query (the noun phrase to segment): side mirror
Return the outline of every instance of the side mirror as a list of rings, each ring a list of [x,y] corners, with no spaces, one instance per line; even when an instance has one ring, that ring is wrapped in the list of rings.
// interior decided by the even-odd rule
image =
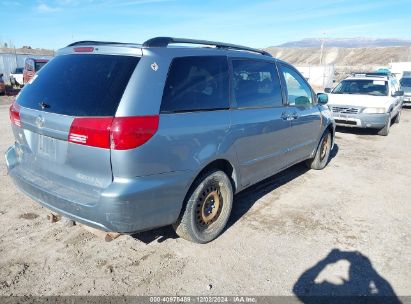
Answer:
[[[323,93],[318,93],[317,95],[318,103],[324,105],[328,103],[328,95]]]
[[[3,77],[3,73],[0,73],[0,77]]]
[[[395,97],[400,97],[404,95],[404,91],[397,91],[393,93],[392,96]]]
[[[326,93],[331,93],[332,89],[330,88],[325,88],[324,91]]]

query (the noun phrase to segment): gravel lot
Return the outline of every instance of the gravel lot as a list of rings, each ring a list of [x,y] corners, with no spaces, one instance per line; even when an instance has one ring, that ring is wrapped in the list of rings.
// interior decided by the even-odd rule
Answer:
[[[62,222],[50,223],[46,220],[47,211],[19,192],[7,175],[4,159],[0,160],[0,295],[235,295],[298,295],[305,291],[322,293],[357,294],[367,289],[380,294],[411,295],[411,185],[411,164],[409,160],[411,148],[411,109],[404,109],[400,124],[392,126],[390,136],[383,137],[365,131],[338,130],[333,157],[329,165],[322,171],[309,171],[302,165],[297,165],[237,195],[231,220],[225,233],[216,240],[206,245],[193,244],[178,238],[170,227],[131,236],[122,236],[111,242],[106,242],[78,226],[68,227]],[[13,141],[8,116],[9,97],[0,97],[0,151],[1,155]]]

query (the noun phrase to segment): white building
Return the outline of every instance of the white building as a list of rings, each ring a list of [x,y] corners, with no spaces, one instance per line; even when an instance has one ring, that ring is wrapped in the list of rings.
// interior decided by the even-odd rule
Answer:
[[[15,68],[24,68],[24,63],[26,58],[50,59],[54,56],[54,52],[46,50],[21,49],[0,48],[0,74],[3,74],[3,78],[6,83],[10,83],[9,79],[10,73],[14,72]]]
[[[405,71],[411,71],[411,62],[391,62],[389,65],[389,66],[391,73],[392,73],[399,77],[403,77],[402,76]]]

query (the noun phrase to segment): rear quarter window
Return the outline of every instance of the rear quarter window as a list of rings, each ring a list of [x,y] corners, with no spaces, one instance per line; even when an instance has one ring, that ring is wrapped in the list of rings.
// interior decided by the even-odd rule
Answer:
[[[97,55],[74,54],[72,55],[64,55],[58,56],[46,64],[44,66],[38,76],[31,84],[27,84],[21,92],[17,102],[24,107],[60,114],[75,116],[114,116],[119,103],[132,73],[135,69],[140,58],[131,56]],[[42,110],[40,106],[41,102],[49,106]]]
[[[170,66],[164,89],[161,107],[161,112],[166,113],[207,110],[224,109],[229,108],[228,62],[226,56],[197,56],[195,57],[182,57],[174,58]]]

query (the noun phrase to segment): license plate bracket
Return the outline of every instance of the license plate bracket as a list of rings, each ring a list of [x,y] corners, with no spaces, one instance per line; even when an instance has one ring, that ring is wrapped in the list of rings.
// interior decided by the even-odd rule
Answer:
[[[41,135],[39,135],[38,148],[38,152],[39,156],[53,160],[57,159],[56,158],[56,139],[47,136]]]

